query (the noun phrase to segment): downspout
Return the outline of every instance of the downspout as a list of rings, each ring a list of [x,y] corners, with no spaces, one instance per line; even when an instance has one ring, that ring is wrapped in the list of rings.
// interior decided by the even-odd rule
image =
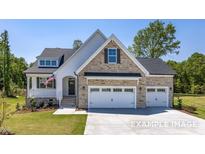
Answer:
[[[75,71],[74,74],[76,76],[77,80],[76,79],[77,83],[76,81],[77,86],[77,90],[76,103],[76,109],[78,109],[79,105],[79,80],[78,73],[77,75]]]

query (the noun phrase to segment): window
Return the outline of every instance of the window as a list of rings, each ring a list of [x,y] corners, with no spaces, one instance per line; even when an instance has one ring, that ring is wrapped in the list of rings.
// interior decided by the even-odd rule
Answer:
[[[131,88],[126,88],[125,87],[124,92],[133,92],[133,89]]]
[[[165,89],[164,88],[161,88],[157,89],[157,92],[165,92]]]
[[[102,88],[102,92],[110,92],[112,90],[109,88]]]
[[[46,88],[46,87],[45,83],[47,79],[45,78],[39,78],[39,88]]]
[[[39,66],[44,67],[57,67],[58,63],[58,61],[56,60],[52,60],[46,59],[48,60],[39,60]]]
[[[108,63],[112,64],[116,64],[117,62],[117,49],[115,48],[109,48],[108,51]]]
[[[38,77],[37,80],[37,87],[40,88],[46,88],[50,89],[48,88],[52,89],[51,88],[55,89],[56,87],[55,83],[56,85],[55,79],[51,81],[50,81],[46,84],[45,84],[48,78],[44,78]]]
[[[120,88],[115,88],[114,87],[113,92],[122,92],[122,89]]]
[[[90,92],[99,92],[99,88],[92,88],[91,87]]]
[[[45,61],[44,60],[40,60],[40,66],[44,66],[45,65]]]
[[[50,66],[50,60],[46,60],[46,66]]]
[[[56,61],[54,60],[52,60],[51,63],[52,66],[56,66]]]
[[[149,88],[148,87],[147,92],[155,92],[155,89],[153,88]]]
[[[32,89],[32,77],[29,77],[29,89]]]

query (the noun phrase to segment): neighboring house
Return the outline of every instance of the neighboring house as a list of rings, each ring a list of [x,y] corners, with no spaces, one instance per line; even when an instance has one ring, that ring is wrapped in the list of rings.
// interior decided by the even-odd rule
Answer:
[[[29,102],[30,98],[35,98],[37,102],[43,101],[56,100],[60,107],[74,106],[78,108],[138,108],[152,106],[165,106],[167,107],[172,105],[173,93],[173,76],[175,75],[175,71],[168,67],[161,59],[145,58],[137,58],[127,50],[127,49],[113,34],[107,39],[101,31],[97,30],[94,34],[93,33],[77,51],[73,51],[72,49],[52,48],[46,48],[37,59],[33,66],[25,71],[27,78],[27,102]],[[45,85],[46,79],[54,75],[55,80],[50,81],[47,85]]]

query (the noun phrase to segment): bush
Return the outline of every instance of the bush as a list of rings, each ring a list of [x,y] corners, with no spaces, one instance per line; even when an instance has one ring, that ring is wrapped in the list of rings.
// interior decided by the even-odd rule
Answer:
[[[176,104],[174,107],[177,109],[181,110],[182,108],[182,100],[178,95],[177,99]]]
[[[27,110],[29,108],[25,105],[23,105],[22,108],[22,110]]]
[[[20,105],[18,102],[16,105],[16,111],[20,111],[21,110]]]
[[[31,111],[34,112],[36,111],[36,102],[34,98],[33,97],[30,101],[31,107]]]

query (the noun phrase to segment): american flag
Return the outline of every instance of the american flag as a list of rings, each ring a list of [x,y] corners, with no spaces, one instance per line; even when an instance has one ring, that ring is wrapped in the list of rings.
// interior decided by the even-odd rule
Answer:
[[[53,74],[52,76],[51,76],[46,80],[44,84],[47,85],[49,82],[54,80],[55,78]]]

